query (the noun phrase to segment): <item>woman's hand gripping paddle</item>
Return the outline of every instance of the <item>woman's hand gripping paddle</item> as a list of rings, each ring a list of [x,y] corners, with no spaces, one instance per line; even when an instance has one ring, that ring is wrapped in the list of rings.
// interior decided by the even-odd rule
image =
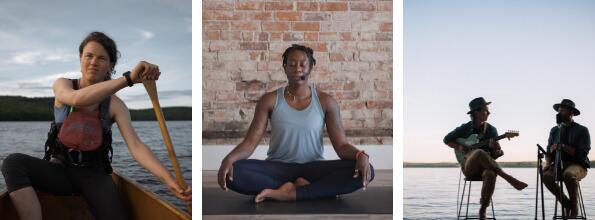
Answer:
[[[187,185],[183,178],[179,165],[171,140],[169,133],[166,126],[164,117],[162,113],[157,94],[156,84],[154,80],[144,80],[143,84],[147,92],[150,97],[160,128],[163,138],[167,148],[167,150],[175,172],[177,182],[182,189],[187,189]],[[189,214],[191,212],[191,204],[188,204],[187,206]]]

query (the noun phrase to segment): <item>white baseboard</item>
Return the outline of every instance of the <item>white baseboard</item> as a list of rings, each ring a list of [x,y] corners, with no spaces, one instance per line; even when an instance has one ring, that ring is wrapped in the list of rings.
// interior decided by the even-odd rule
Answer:
[[[393,145],[358,145],[357,148],[363,150],[370,155],[370,162],[374,167],[376,169],[393,169],[392,159],[393,151]],[[204,145],[202,148],[202,170],[218,170],[222,160],[235,146],[231,145]],[[268,148],[268,145],[259,145],[253,154],[249,159],[265,159]],[[339,159],[332,146],[325,146],[324,157],[325,159],[330,160]]]

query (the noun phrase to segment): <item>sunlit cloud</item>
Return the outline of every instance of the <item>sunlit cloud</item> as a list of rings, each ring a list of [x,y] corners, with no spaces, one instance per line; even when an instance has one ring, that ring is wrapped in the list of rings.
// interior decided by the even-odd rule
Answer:
[[[147,31],[141,31],[142,40],[146,40],[145,41],[150,39],[154,37],[154,33]]]
[[[68,62],[76,59],[76,56],[70,53],[66,52],[66,50],[59,50],[55,51],[23,51],[15,53],[11,58],[9,63],[13,64],[28,65],[45,65],[50,63],[61,62]]]

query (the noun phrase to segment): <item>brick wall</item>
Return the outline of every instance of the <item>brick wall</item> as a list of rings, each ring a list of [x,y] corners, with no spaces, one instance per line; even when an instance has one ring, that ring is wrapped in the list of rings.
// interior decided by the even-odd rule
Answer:
[[[322,2],[300,1],[234,1],[230,0],[214,1],[203,1],[203,65],[202,70],[203,88],[203,144],[238,144],[242,139],[251,122],[257,100],[266,92],[274,90],[286,84],[286,78],[282,68],[282,52],[293,43],[304,44],[314,49],[317,65],[313,68],[310,80],[319,88],[333,96],[340,103],[342,120],[350,142],[354,144],[392,144],[392,1],[326,1]],[[263,144],[268,144],[268,136],[263,139]],[[324,142],[329,143],[327,137]]]

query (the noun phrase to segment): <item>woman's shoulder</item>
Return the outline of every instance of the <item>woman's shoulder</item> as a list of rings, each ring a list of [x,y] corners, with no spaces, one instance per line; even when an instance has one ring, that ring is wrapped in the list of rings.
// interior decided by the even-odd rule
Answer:
[[[268,106],[274,106],[276,102],[277,93],[277,89],[266,93],[262,95],[258,102],[259,105]]]
[[[330,105],[336,105],[337,103],[335,99],[329,94],[325,92],[318,88],[316,90],[317,95],[321,105],[323,105],[323,107],[327,107]]]
[[[55,90],[57,86],[58,87],[64,87],[64,86],[68,87],[73,88],[72,81],[72,79],[64,78],[65,77],[60,77],[55,80],[53,86]]]

